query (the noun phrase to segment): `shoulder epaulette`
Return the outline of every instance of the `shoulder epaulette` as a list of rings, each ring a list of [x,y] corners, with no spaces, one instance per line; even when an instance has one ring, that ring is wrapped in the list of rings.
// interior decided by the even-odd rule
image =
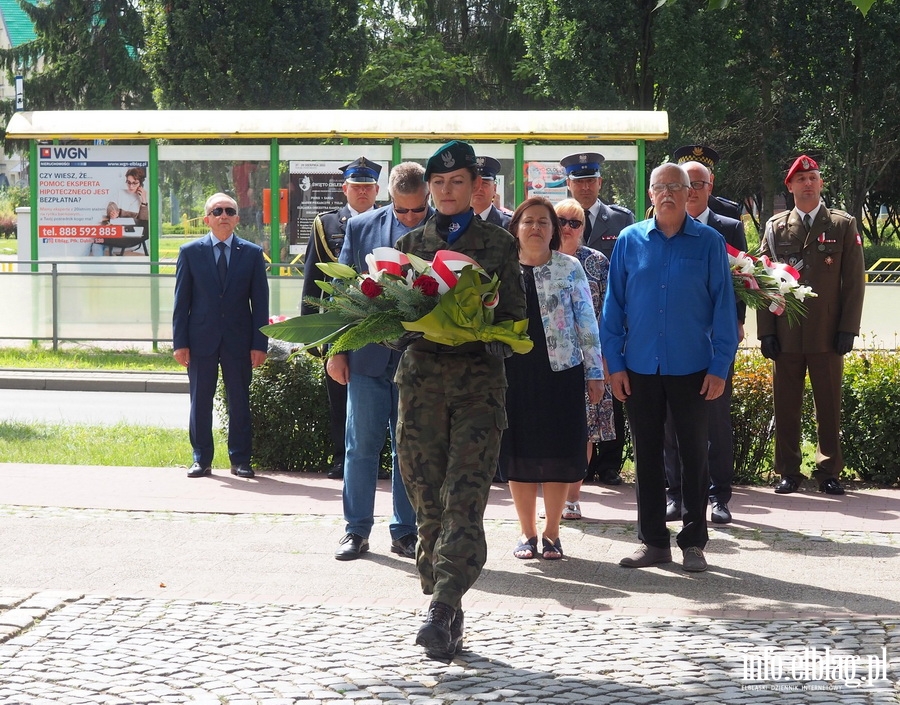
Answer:
[[[841,209],[829,208],[829,212],[834,215],[842,216],[844,219],[849,220],[853,217],[847,212]]]
[[[740,209],[740,203],[718,196],[713,197],[720,202],[731,206],[737,209]]]
[[[616,204],[607,204],[610,209],[614,210],[633,216],[632,211],[620,205]]]

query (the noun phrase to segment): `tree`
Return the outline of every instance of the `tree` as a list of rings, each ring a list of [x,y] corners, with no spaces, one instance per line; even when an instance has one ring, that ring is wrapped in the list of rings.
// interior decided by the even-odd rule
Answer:
[[[865,16],[876,2],[878,0],[847,0],[851,3]],[[731,0],[708,0],[708,9],[722,9],[731,5]],[[673,5],[676,0],[658,0],[657,5],[658,8],[668,3]],[[891,2],[891,0],[884,0],[884,2]]]
[[[214,0],[148,0],[146,18],[148,41],[146,61],[154,86],[154,97],[160,108],[275,109],[340,107],[349,91],[354,87],[365,57],[366,38],[358,21],[358,4],[353,0],[246,0],[240,3],[225,3]]]
[[[34,24],[36,39],[13,49],[0,51],[0,60],[8,72],[25,69],[27,73],[27,94],[28,108],[33,110],[142,108],[151,107],[149,83],[139,59],[144,43],[142,19],[133,2],[126,0],[55,0],[42,4],[21,3],[23,9]]]

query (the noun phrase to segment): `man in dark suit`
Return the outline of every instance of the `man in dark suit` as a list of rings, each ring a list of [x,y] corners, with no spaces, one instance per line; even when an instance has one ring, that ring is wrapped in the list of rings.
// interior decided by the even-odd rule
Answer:
[[[732,393],[733,363],[728,372],[723,395],[709,402],[709,462],[711,521],[718,524],[731,523],[732,517],[728,504],[731,498],[734,467],[733,437],[730,408]],[[698,222],[708,225],[720,233],[728,244],[740,251],[746,251],[747,245],[742,221],[715,214],[708,206],[712,187],[712,176],[710,170],[701,162],[686,162],[681,165],[688,173],[691,186],[686,205],[687,213]],[[667,486],[667,500],[666,521],[680,520],[682,516],[681,490],[682,484],[682,466],[676,438],[674,421],[670,408],[666,419],[664,451]],[[746,305],[737,300],[738,342],[743,340]]]
[[[304,276],[300,306],[301,315],[318,314],[320,309],[306,301],[307,297],[320,298],[326,295],[315,282],[326,280],[327,276],[315,265],[319,262],[337,262],[344,242],[346,225],[350,217],[375,209],[375,201],[379,188],[377,183],[382,166],[361,156],[352,163],[339,167],[344,176],[343,190],[348,202],[340,208],[318,214],[314,221],[304,260]],[[333,447],[333,464],[327,475],[331,479],[341,479],[344,473],[345,433],[347,399],[346,388],[325,375],[325,383],[328,396],[330,431]]]
[[[229,423],[228,446],[232,474],[244,478],[253,478],[254,472],[251,468],[252,440],[249,389],[253,369],[266,361],[267,337],[259,331],[268,321],[269,294],[262,248],[233,234],[239,220],[237,203],[228,195],[217,192],[206,201],[204,222],[211,228],[207,235],[181,247],[177,261],[173,317],[173,343],[175,359],[188,369],[191,402],[190,421],[190,439],[193,450],[193,462],[187,476],[193,478],[210,475],[214,452],[212,425],[214,398],[220,365],[225,388]]]
[[[482,178],[481,183],[473,192],[471,204],[475,212],[483,221],[497,225],[508,230],[512,215],[497,208],[494,204],[494,199],[497,193],[497,176],[501,170],[501,165],[499,161],[491,157],[485,156],[476,156],[476,170]]]
[[[344,463],[343,504],[346,532],[335,552],[336,560],[354,560],[369,550],[369,536],[374,523],[376,482],[386,430],[390,433],[393,466],[392,481],[393,514],[389,526],[392,538],[391,551],[403,557],[415,558],[417,532],[415,512],[410,503],[397,463],[395,432],[398,412],[398,391],[393,379],[401,353],[380,345],[370,344],[356,351],[330,356],[326,368],[329,377],[347,390],[346,449]],[[427,185],[424,180],[424,167],[414,162],[405,162],[393,167],[388,186],[393,205],[353,217],[347,223],[339,261],[361,272],[369,271],[365,257],[378,247],[392,248],[400,236],[425,222],[430,214]]]
[[[679,164],[684,164],[690,162],[698,162],[708,168],[710,172],[707,205],[713,213],[737,220],[741,220],[741,205],[735,202],[712,194],[715,177],[714,169],[720,158],[718,153],[710,147],[703,145],[688,145],[676,149],[673,154],[673,161]]]
[[[559,161],[566,171],[569,191],[584,209],[585,221],[583,240],[588,247],[601,251],[607,258],[611,258],[614,245],[622,229],[635,222],[633,213],[622,206],[605,204],[598,198],[602,185],[601,167],[606,158],[598,153],[574,153]],[[616,439],[596,443],[584,482],[590,482],[596,474],[601,482],[611,485],[621,485],[620,471],[624,460],[625,430],[625,413],[621,401],[613,399],[613,408]]]
[[[817,296],[806,299],[807,313],[798,324],[790,326],[785,316],[777,316],[767,310],[757,310],[757,330],[763,356],[773,360],[773,385],[775,420],[775,470],[782,478],[774,490],[781,495],[796,492],[805,478],[801,471],[801,422],[803,391],[808,372],[814,400],[817,440],[815,468],[812,473],[820,491],[830,495],[842,495],[845,491],[839,480],[843,465],[840,443],[840,423],[843,356],[852,350],[855,337],[859,334],[865,287],[865,270],[862,243],[855,218],[842,210],[826,208],[821,199],[823,184],[818,164],[807,155],[800,155],[787,173],[785,185],[794,198],[795,207],[772,217],[766,225],[761,243],[762,253],[799,271],[801,285],[810,286]]]

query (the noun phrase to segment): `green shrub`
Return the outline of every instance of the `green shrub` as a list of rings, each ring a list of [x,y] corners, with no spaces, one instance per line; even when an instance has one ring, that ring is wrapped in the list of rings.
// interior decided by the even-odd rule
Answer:
[[[328,467],[331,459],[331,447],[328,419],[328,402],[323,380],[323,366],[321,361],[301,353],[287,360],[270,359],[254,371],[250,389],[250,397],[253,437],[253,465],[261,469],[276,470],[318,471]],[[224,389],[220,383],[217,399],[217,408],[224,419]]]
[[[846,356],[843,383],[842,420],[842,445],[846,465],[856,471],[865,480],[886,484],[896,484],[900,479],[900,398],[900,359],[895,351],[869,350]]]
[[[738,351],[735,362],[731,411],[733,429],[735,476],[734,483],[739,484],[763,484],[770,479],[773,466],[774,418],[771,363],[755,350]]]

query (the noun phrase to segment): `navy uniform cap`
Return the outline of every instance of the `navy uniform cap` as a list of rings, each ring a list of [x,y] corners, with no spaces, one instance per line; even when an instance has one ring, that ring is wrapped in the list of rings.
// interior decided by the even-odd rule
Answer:
[[[377,183],[382,166],[363,157],[361,157],[356,160],[339,168],[343,174],[346,182],[351,183]]]
[[[681,164],[692,161],[698,162],[712,170],[720,158],[718,153],[710,147],[703,145],[689,145],[678,148],[673,154],[673,159],[677,164]]]
[[[501,170],[501,165],[499,161],[491,157],[485,156],[476,156],[476,169],[483,179],[494,181]]]
[[[604,155],[597,153],[575,153],[565,157],[560,161],[560,165],[565,168],[567,177],[571,179],[596,178],[601,176],[601,166],[605,159]]]
[[[448,173],[457,170],[476,166],[476,157],[473,149],[470,144],[457,140],[453,140],[442,145],[427,161],[424,178],[427,182],[432,174]]]

